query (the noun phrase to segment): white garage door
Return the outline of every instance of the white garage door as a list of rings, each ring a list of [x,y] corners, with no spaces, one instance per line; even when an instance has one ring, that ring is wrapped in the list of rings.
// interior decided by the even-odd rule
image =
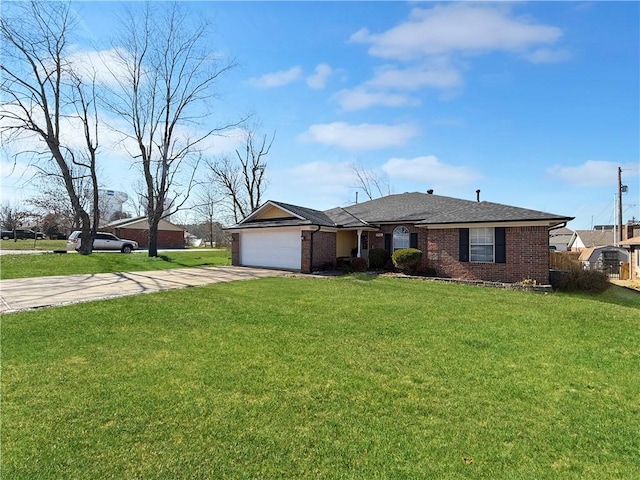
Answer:
[[[301,270],[301,231],[298,227],[294,229],[288,228],[286,229],[263,229],[240,233],[240,265],[297,270]]]

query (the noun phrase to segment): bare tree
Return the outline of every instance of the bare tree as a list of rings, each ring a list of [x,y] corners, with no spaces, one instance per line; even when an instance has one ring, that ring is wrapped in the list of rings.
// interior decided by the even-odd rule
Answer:
[[[259,137],[254,130],[249,129],[244,131],[244,147],[235,151],[235,157],[226,156],[207,162],[211,172],[211,181],[214,187],[219,191],[222,198],[221,204],[236,223],[259,207],[263,200],[262,196],[268,184],[266,174],[267,164],[265,158],[268,154],[275,138],[275,132],[270,138],[265,135]]]
[[[204,183],[200,185],[200,190],[197,196],[197,203],[193,206],[193,210],[198,214],[199,220],[204,220],[204,222],[207,227],[207,234],[212,247],[214,240],[214,228],[220,213],[220,205],[221,201],[214,190],[211,187],[210,183]]]
[[[81,221],[73,207],[69,198],[63,178],[54,172],[49,172],[41,175],[37,179],[38,193],[26,199],[25,203],[34,207],[35,211],[43,217],[53,215],[57,224],[67,234],[82,227]],[[78,199],[83,209],[88,211],[92,210],[94,195],[90,179],[82,175],[75,173],[76,168],[71,168],[71,172],[75,191],[78,192]],[[99,213],[106,211],[104,198],[98,196]]]
[[[355,188],[362,189],[369,200],[391,194],[391,188],[387,178],[379,176],[374,170],[368,169],[360,163],[353,162],[350,167],[356,181]]]
[[[24,142],[28,138],[37,140],[41,146],[36,152],[20,152],[31,154],[38,165],[52,161],[56,167],[56,173],[62,180],[75,214],[80,221],[82,242],[80,253],[91,254],[99,215],[97,194],[96,155],[98,144],[95,82],[87,83],[69,61],[67,55],[71,43],[70,36],[74,26],[68,3],[32,2],[17,2],[3,11],[0,21],[0,37],[4,54],[0,69],[2,76],[0,91],[2,98],[0,109],[0,131],[6,141]],[[82,192],[76,191],[75,182],[79,177],[91,179],[93,198],[89,212],[84,207],[81,200]],[[82,128],[82,148],[75,148],[73,139],[78,123]]]
[[[145,4],[143,12],[129,10],[125,16],[122,33],[115,46],[118,57],[111,71],[117,84],[108,103],[109,108],[126,121],[128,127],[122,133],[136,144],[134,156],[144,179],[144,200],[149,226],[149,256],[157,256],[158,223],[161,219],[174,213],[184,205],[194,184],[195,175],[206,140],[231,126],[205,127],[213,114],[210,103],[216,98],[214,87],[217,79],[235,65],[231,62],[224,63],[213,55],[207,44],[207,24],[193,26],[176,3],[160,6],[150,3]]]
[[[0,225],[3,230],[14,230],[22,226],[25,220],[31,216],[31,213],[27,211],[23,208],[12,204],[9,201],[0,205]]]

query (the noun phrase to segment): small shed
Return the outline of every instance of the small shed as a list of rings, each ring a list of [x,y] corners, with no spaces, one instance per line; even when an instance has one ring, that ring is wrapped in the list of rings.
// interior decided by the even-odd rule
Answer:
[[[135,218],[123,219],[109,223],[102,229],[112,232],[119,237],[136,241],[142,249],[148,247],[149,223],[147,217],[139,217]],[[181,227],[170,222],[164,219],[161,219],[158,226],[158,248],[185,248],[185,230]]]
[[[629,261],[629,253],[620,247],[609,245],[608,246],[592,247],[586,248],[581,251],[579,259],[587,269],[592,269],[601,270],[611,274],[619,274],[620,263],[625,263]]]

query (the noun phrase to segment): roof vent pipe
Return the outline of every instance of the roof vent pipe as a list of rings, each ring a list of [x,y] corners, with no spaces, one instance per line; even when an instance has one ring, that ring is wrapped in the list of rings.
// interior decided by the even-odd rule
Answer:
[[[433,189],[429,189],[428,191],[427,189],[427,194],[431,194],[430,195],[434,193],[434,190]]]
[[[481,190],[479,189],[477,189],[476,192],[477,198],[477,202],[480,202],[480,194]]]

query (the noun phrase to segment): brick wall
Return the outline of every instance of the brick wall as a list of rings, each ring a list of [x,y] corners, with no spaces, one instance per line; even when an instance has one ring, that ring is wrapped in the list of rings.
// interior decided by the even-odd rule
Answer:
[[[236,232],[231,234],[231,247],[232,265],[237,266],[240,264],[240,255],[239,257],[240,249],[240,234]]]
[[[332,232],[323,232],[303,231],[302,236],[301,271],[305,273],[310,273],[315,270],[334,267],[336,263],[336,233]],[[311,254],[312,242],[313,244],[313,256]],[[311,239],[313,233],[313,243]]]
[[[184,236],[184,232],[182,231],[158,230],[158,248],[184,248],[185,244]],[[118,237],[136,241],[140,247],[148,247],[148,230],[121,228],[117,228],[113,231]]]
[[[393,225],[381,225],[379,232],[371,232],[369,235],[369,248],[372,249],[377,248],[384,249],[385,246],[384,235],[377,238],[376,233],[390,234],[393,235],[393,230],[399,226],[403,226],[407,228],[410,233],[418,233],[418,249],[426,252],[426,245],[420,242],[425,238],[425,229],[421,228],[418,228],[411,224],[395,224]]]
[[[549,280],[548,228],[543,226],[533,227],[507,227],[506,232],[506,263],[491,263],[459,262],[459,229],[427,230],[427,253],[425,266],[435,269],[438,275],[471,280],[482,280],[512,283],[519,282],[527,278],[535,280],[539,283],[548,284]]]
[[[506,232],[506,264],[490,263],[459,262],[459,229],[439,229],[429,230],[402,223],[410,232],[418,234],[418,247],[423,253],[422,269],[435,269],[438,275],[469,280],[481,280],[512,283],[519,282],[527,278],[535,279],[538,283],[548,284],[549,278],[548,228],[543,226],[527,227],[507,227]],[[373,233],[370,237],[370,248],[385,248],[384,237],[377,237]],[[393,230],[400,225],[382,225],[379,231],[384,234],[393,234]]]

